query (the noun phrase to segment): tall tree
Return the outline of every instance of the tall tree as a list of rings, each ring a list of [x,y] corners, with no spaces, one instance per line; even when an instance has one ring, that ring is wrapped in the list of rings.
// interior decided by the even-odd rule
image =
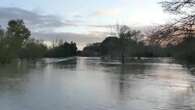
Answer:
[[[21,48],[21,47],[28,38],[30,37],[31,33],[27,27],[25,25],[23,21],[24,20],[12,20],[8,22],[7,35],[7,36],[10,40],[10,43],[11,47],[17,50],[17,49]]]
[[[17,56],[17,53],[19,50],[24,44],[24,43],[30,36],[31,35],[29,30],[28,29],[25,25],[23,21],[24,20],[11,20],[10,22],[9,20],[8,26],[6,31],[4,31],[1,29],[0,33],[1,35],[0,40],[1,38],[0,43],[0,52],[1,50],[0,57],[0,62],[2,63],[9,62],[9,61]]]
[[[129,27],[124,25],[125,26],[118,27],[118,31],[119,41],[120,53],[121,59],[121,63],[124,64],[125,62],[125,56],[127,53],[127,48],[129,44],[132,40],[132,39],[136,37],[140,32],[135,30],[130,29]]]

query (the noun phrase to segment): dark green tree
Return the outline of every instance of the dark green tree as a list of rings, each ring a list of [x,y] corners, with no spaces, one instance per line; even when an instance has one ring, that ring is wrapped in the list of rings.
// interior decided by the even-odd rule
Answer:
[[[47,51],[47,47],[41,42],[37,40],[32,39],[28,39],[30,40],[27,40],[23,46],[23,47],[20,48],[18,53],[18,57],[24,59],[24,58],[27,59],[34,59],[41,58],[45,56]]]
[[[8,22],[8,24],[7,33],[6,33],[8,38],[9,38],[10,47],[16,51],[23,46],[24,42],[30,37],[31,33],[27,27],[25,25],[23,21],[24,20],[12,20]]]
[[[24,20],[11,20],[10,22],[9,20],[8,26],[6,31],[1,30],[0,45],[0,52],[1,50],[0,57],[0,62],[3,63],[9,62],[13,59],[17,57],[18,52],[20,48],[24,45],[25,41],[29,38],[31,34],[29,30],[25,25],[23,21]]]
[[[47,54],[45,55],[48,57],[67,57],[76,56],[77,54],[77,48],[76,43],[72,42],[71,43],[66,42],[59,44],[59,45],[52,48],[48,50]]]

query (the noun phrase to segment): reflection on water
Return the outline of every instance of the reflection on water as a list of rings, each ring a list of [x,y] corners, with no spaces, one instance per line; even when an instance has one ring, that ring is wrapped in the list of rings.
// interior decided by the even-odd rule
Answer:
[[[2,110],[160,110],[191,110],[195,109],[195,97],[194,90],[195,80],[194,71],[195,65],[183,65],[176,63],[173,59],[165,58],[148,59],[144,58],[140,60],[130,60],[128,64],[122,65],[117,61],[111,60],[106,61],[99,58],[79,58],[59,59],[44,59],[36,61],[18,61],[12,64],[0,67],[0,106]]]

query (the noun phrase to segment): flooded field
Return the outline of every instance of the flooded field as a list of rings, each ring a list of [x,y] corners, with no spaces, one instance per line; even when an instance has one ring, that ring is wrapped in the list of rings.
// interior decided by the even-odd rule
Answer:
[[[117,61],[110,60],[106,61],[99,58],[88,58],[76,57],[78,58],[66,59],[43,59],[36,62],[30,61],[16,62],[12,64],[0,67],[0,106],[2,110],[191,110],[195,109],[195,93],[194,89],[195,83],[195,65],[182,65],[176,62],[175,60],[167,58],[143,59],[130,61],[126,64],[122,65]]]

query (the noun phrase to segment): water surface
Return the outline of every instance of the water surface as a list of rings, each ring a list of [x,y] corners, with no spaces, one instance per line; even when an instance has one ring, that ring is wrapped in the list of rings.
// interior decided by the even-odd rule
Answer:
[[[122,66],[118,61],[110,60],[105,61],[99,58],[84,58],[76,57],[78,58],[66,59],[43,59],[36,62],[34,61],[19,61],[12,64],[0,67],[0,106],[1,110],[191,110],[195,109],[195,93],[194,88],[195,82],[195,78],[194,74],[195,66],[191,65],[181,65],[174,60],[169,58],[162,58],[148,59],[144,58],[140,60],[133,60]]]

